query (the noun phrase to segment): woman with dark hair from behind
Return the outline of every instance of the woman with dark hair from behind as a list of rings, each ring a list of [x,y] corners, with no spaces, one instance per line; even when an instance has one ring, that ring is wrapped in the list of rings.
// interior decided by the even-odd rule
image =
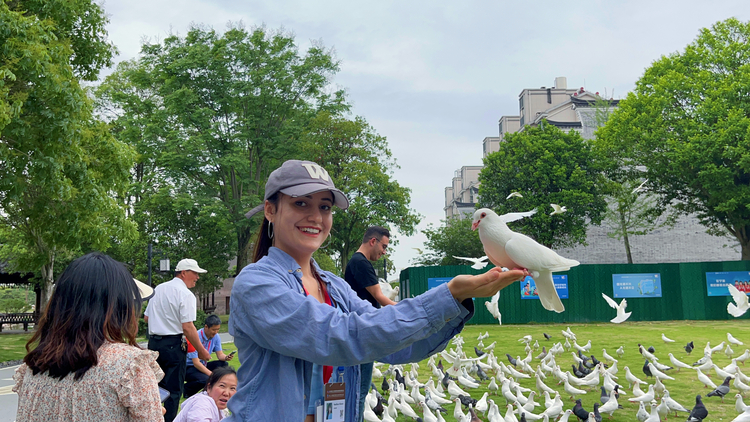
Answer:
[[[182,403],[181,410],[173,422],[217,422],[224,418],[228,400],[235,394],[238,382],[235,370],[231,367],[226,366],[214,369],[208,379],[203,392],[193,395]]]
[[[18,394],[17,422],[62,420],[71,421],[163,421],[157,382],[164,376],[156,361],[157,353],[141,349],[136,343],[141,302],[153,292],[151,288],[135,280],[124,265],[101,253],[90,253],[73,261],[60,276],[42,315],[37,330],[26,346],[28,352],[22,365],[15,371],[13,391]]]

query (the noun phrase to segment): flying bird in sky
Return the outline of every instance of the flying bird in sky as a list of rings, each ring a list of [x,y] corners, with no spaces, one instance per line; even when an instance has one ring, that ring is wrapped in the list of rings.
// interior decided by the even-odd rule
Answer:
[[[549,215],[561,214],[567,211],[567,209],[565,206],[561,206],[557,204],[550,204],[550,206],[555,210]]]
[[[465,257],[453,256],[454,258],[468,261],[474,263],[471,267],[478,270],[482,269],[488,265],[486,261],[488,257],[484,256],[479,258],[473,258]]]
[[[639,185],[639,186],[634,189],[633,189],[632,193],[635,193],[643,191],[644,184],[645,185],[648,181],[648,179],[646,179],[646,180]]]
[[[564,311],[564,307],[556,291],[552,277],[552,272],[569,270],[571,267],[579,265],[578,261],[565,258],[527,236],[510,230],[506,223],[534,215],[536,210],[527,212],[498,215],[493,211],[487,208],[483,208],[476,211],[473,216],[472,230],[479,230],[479,236],[485,252],[489,259],[496,267],[521,268],[528,270],[536,285],[537,293],[544,308],[560,313]]]
[[[513,197],[517,197],[522,198],[523,196],[518,192],[513,192],[507,196],[506,199],[506,200],[511,198]]]

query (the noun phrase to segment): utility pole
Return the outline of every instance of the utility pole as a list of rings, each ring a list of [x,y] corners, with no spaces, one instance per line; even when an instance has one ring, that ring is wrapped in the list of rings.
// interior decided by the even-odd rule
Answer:
[[[152,256],[153,258],[152,244],[150,241],[148,244],[147,256],[148,278],[148,285],[152,287]]]

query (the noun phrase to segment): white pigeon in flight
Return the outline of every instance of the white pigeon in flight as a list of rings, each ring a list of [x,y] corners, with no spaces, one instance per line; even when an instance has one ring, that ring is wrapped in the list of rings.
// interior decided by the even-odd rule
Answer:
[[[499,307],[498,303],[500,292],[499,290],[495,295],[492,296],[490,301],[485,301],[485,305],[490,314],[495,318],[499,320],[498,321],[502,326],[501,319],[501,315],[499,311]]]
[[[606,295],[607,294],[602,293],[603,298],[606,300],[609,305],[617,311],[617,316],[610,321],[613,323],[619,323],[623,322],[629,318],[632,312],[625,312],[626,306],[627,308],[627,303],[626,299],[622,299],[619,305],[612,299]]]
[[[513,197],[517,197],[522,198],[523,196],[518,192],[513,192],[507,196],[506,199],[507,200]]]
[[[526,268],[534,280],[541,303],[545,309],[554,311],[559,313],[564,311],[564,307],[558,295],[553,282],[552,272],[569,270],[571,267],[579,265],[578,261],[562,257],[555,252],[527,236],[510,230],[506,223],[536,214],[536,210],[520,213],[513,213],[498,215],[493,211],[487,208],[483,208],[476,211],[473,215],[472,230],[479,230],[479,236],[489,260],[497,267],[518,268]]]
[[[633,193],[641,192],[642,191],[644,186],[648,181],[648,179],[645,180],[645,181],[641,183],[638,187],[634,188],[632,192]]]
[[[470,267],[479,270],[483,268],[489,264],[486,261],[488,257],[484,256],[479,258],[473,258],[465,257],[453,256],[454,258],[469,261],[473,263],[474,264]]]
[[[550,215],[561,214],[567,211],[566,207],[565,206],[561,206],[557,204],[550,204],[554,210]]]
[[[748,302],[748,296],[744,292],[740,292],[734,285],[730,284],[726,287],[728,287],[730,293],[735,303],[729,303],[727,306],[727,312],[735,317],[739,317],[745,313],[750,307],[750,305]],[[481,231],[480,233],[480,239],[481,237]]]

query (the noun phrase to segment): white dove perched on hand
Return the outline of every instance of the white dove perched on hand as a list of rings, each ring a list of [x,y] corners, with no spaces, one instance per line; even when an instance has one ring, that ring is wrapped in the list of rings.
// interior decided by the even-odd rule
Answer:
[[[536,210],[520,213],[510,213],[499,216],[493,211],[487,208],[483,208],[476,211],[473,215],[472,230],[479,229],[479,236],[489,260],[497,267],[518,268],[524,268],[528,270],[535,282],[539,299],[546,310],[553,310],[559,313],[564,311],[564,307],[558,295],[553,282],[552,271],[568,271],[571,267],[579,265],[578,261],[561,257],[557,253],[542,245],[525,235],[511,231],[506,223],[536,214]]]
[[[473,263],[474,264],[470,267],[478,270],[482,269],[488,265],[488,262],[484,262],[486,261],[488,257],[484,256],[479,258],[473,258],[465,257],[453,256],[454,258],[468,261]]]

